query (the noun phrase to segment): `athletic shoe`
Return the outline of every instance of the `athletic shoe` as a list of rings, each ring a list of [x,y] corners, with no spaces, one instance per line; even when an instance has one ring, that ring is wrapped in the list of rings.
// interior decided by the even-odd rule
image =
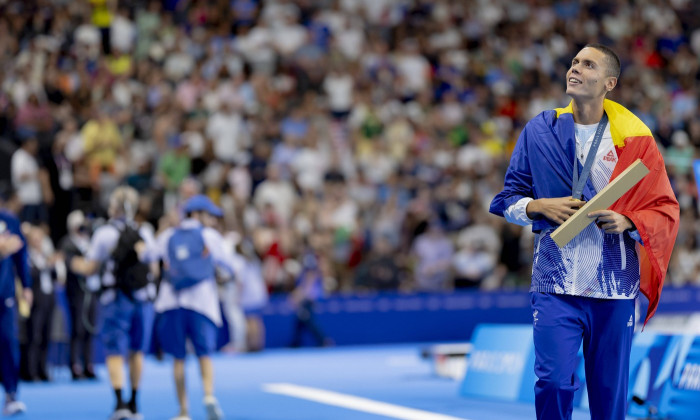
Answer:
[[[116,408],[115,410],[110,416],[107,420],[130,420],[132,415],[131,411],[127,408],[126,407]]]
[[[207,414],[207,420],[219,420],[223,419],[223,413],[220,407],[217,399],[213,396],[208,396],[204,398],[204,404]]]
[[[141,413],[137,412],[130,411],[130,415],[129,419],[132,420],[144,420],[144,416]]]
[[[130,420],[143,420],[144,416],[140,413],[139,413],[135,402],[132,400],[127,404],[127,408],[128,408],[131,414],[130,415]]]
[[[88,368],[83,371],[83,377],[86,379],[91,379],[89,380],[96,379],[97,379],[97,377],[92,368]]]
[[[26,405],[20,401],[14,400],[7,400],[4,406],[3,411],[3,416],[10,416],[22,413],[26,411]]]

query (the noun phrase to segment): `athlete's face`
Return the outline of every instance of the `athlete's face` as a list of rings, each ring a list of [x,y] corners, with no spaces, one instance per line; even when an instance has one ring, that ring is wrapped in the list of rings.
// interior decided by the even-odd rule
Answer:
[[[609,71],[604,53],[594,48],[588,47],[581,50],[572,61],[571,66],[567,73],[566,84],[567,88],[566,93],[574,99],[588,99],[600,97],[604,97],[606,93],[613,89],[617,82],[617,78],[609,75]]]

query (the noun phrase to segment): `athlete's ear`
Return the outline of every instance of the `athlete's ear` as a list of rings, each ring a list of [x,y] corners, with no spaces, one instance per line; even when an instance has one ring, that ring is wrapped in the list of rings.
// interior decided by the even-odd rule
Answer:
[[[616,87],[618,80],[616,77],[611,76],[606,78],[605,85],[606,91],[609,92],[613,90]]]

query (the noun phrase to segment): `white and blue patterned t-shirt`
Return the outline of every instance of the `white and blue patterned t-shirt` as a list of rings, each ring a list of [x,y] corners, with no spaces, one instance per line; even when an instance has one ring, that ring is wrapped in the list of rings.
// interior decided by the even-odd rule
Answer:
[[[640,275],[635,241],[641,241],[637,233],[607,234],[592,223],[563,248],[559,248],[550,237],[552,229],[539,232],[535,236],[531,291],[538,292],[563,294],[606,299],[635,299],[638,293]],[[590,179],[597,193],[608,184],[618,159],[608,125],[605,130],[590,175]],[[575,124],[577,158],[582,167],[590,148],[597,125],[583,125]],[[522,225],[532,224],[532,220],[527,217],[526,206],[533,198],[523,198],[506,210],[505,217],[510,222]]]

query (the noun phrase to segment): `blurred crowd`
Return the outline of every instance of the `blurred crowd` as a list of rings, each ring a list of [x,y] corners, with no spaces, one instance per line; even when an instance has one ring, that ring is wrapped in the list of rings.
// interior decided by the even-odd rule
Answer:
[[[224,209],[223,230],[231,233],[232,244],[250,244],[250,255],[260,260],[260,273],[270,293],[292,292],[310,249],[315,254],[325,293],[381,290],[438,291],[472,287],[488,290],[529,285],[532,233],[488,214],[488,202],[501,189],[509,155],[524,123],[543,110],[568,105],[563,79],[573,54],[589,41],[611,45],[622,58],[622,79],[611,97],[633,111],[651,128],[661,148],[681,207],[681,227],[668,279],[673,285],[700,284],[698,193],[692,167],[700,137],[699,93],[700,55],[700,5],[690,0],[587,1],[499,0],[132,0],[0,0],[0,176],[15,187],[17,214],[34,229],[29,242],[46,251],[35,264],[53,265],[50,246],[40,246],[44,234],[56,247],[67,234],[68,213],[80,208],[90,220],[104,219],[109,195],[118,185],[130,185],[141,194],[136,219],[160,231],[178,222],[178,207],[184,198],[203,191]]]

